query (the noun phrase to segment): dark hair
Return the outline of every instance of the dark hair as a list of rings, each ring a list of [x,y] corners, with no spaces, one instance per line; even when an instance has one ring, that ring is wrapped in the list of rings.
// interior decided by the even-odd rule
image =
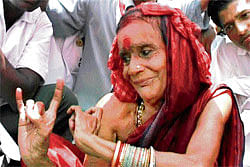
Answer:
[[[236,0],[210,0],[208,6],[208,15],[211,16],[212,21],[218,26],[222,28],[223,30],[224,26],[221,22],[220,17],[219,19],[219,14],[222,10],[226,9],[229,4],[234,1]]]

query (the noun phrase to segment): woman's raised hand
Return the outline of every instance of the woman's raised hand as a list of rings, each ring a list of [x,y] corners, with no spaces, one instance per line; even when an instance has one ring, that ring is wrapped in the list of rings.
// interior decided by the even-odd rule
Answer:
[[[80,106],[72,106],[67,112],[68,114],[72,114],[71,118],[69,120],[69,126],[74,139],[77,146],[79,148],[86,153],[92,155],[94,154],[94,151],[89,147],[91,140],[91,136],[96,135],[98,135],[98,132],[100,128],[102,115],[103,111],[102,108],[94,107],[91,108],[84,112],[81,110]]]
[[[53,98],[47,111],[45,111],[45,105],[41,102],[35,102],[32,100],[27,100],[24,106],[22,95],[22,90],[19,88],[17,88],[16,93],[16,101],[19,112],[19,119],[18,138],[18,142],[22,159],[26,165],[31,166],[38,166],[47,164],[51,163],[47,156],[47,152],[49,145],[49,136],[53,129],[56,118],[56,114],[62,98],[63,89],[64,85],[64,80],[57,80],[56,86]]]

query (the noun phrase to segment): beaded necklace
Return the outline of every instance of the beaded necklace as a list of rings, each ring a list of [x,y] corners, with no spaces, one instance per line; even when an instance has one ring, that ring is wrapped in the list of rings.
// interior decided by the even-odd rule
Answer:
[[[136,121],[136,126],[138,127],[142,125],[142,117],[144,113],[145,109],[144,103],[145,102],[141,101],[140,105],[137,106],[136,113],[137,118]]]

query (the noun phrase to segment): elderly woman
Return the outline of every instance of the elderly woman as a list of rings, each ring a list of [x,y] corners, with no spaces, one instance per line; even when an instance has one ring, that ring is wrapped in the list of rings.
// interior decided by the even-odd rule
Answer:
[[[80,107],[74,106],[67,113],[74,113],[69,122],[77,148],[51,133],[55,118],[57,107],[60,102],[63,84],[59,81],[50,108],[46,113],[41,103],[23,105],[20,88],[17,92],[17,102],[20,111],[19,134],[19,142],[21,154],[24,162],[27,166],[82,166],[86,165],[99,166],[98,164],[93,165],[94,161],[103,160],[113,167],[118,166],[151,166],[171,166],[190,167],[197,166],[242,166],[243,146],[243,129],[233,96],[229,88],[222,86],[213,91],[210,89],[209,56],[199,42],[196,37],[200,32],[199,28],[185,17],[179,10],[170,8],[153,3],[145,3],[129,11],[122,17],[117,30],[117,36],[114,41],[108,65],[112,72],[111,77],[115,93],[104,96],[98,105],[103,108],[93,108],[85,112],[81,111]],[[81,151],[91,156],[87,158]],[[85,158],[84,164],[81,162]]]

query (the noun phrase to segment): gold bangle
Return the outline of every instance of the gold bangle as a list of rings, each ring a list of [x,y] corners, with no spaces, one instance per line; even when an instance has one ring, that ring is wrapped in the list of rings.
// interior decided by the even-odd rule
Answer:
[[[149,167],[150,161],[151,151],[149,147],[148,152],[146,162],[146,167]]]
[[[145,148],[146,152],[145,158],[144,167],[147,167],[148,163],[147,162],[149,152],[148,149]]]
[[[124,144],[122,150],[121,154],[119,158],[119,165],[118,166],[124,167],[124,162],[126,150],[128,146],[128,144]]]

